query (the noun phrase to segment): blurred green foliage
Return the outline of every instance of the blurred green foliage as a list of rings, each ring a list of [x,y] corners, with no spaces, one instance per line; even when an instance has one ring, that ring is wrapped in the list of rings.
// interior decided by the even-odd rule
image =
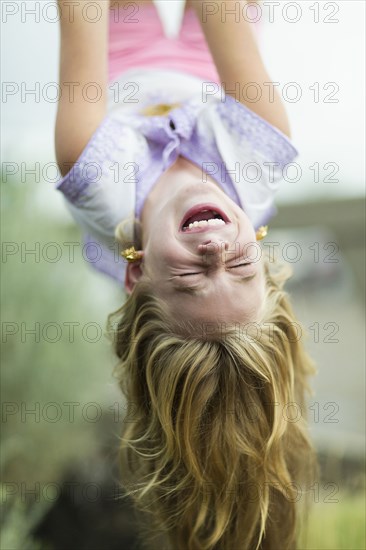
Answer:
[[[364,550],[366,546],[365,519],[365,496],[363,492],[343,492],[336,495],[335,502],[326,502],[324,498],[320,498],[318,502],[313,503],[309,519],[308,529],[303,531],[300,537],[298,550]]]
[[[18,252],[3,257],[1,290],[3,335],[2,370],[2,401],[7,413],[2,431],[3,439],[2,466],[5,479],[27,479],[29,483],[57,478],[63,467],[69,462],[88,455],[95,447],[95,436],[98,410],[111,405],[115,399],[121,399],[111,372],[115,363],[110,344],[104,335],[107,314],[120,306],[123,298],[122,292],[101,274],[95,273],[79,253],[75,253],[75,261],[70,263],[65,242],[80,242],[79,230],[71,223],[54,222],[48,210],[47,194],[57,192],[41,184],[28,186],[8,182],[2,189],[2,231],[3,251],[17,248]],[[49,243],[56,243],[63,253],[57,262],[48,261],[55,255],[55,249],[45,247]],[[29,251],[39,246],[40,255],[25,255],[20,252],[26,246]],[[76,402],[73,416],[68,402]],[[88,408],[83,410],[87,403],[96,403]],[[74,324],[74,335],[70,323]]]

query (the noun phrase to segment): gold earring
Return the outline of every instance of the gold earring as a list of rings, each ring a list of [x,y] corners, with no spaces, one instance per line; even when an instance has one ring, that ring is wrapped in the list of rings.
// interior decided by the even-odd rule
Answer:
[[[125,258],[128,262],[136,262],[142,259],[143,255],[144,254],[140,251],[136,251],[134,246],[125,249],[121,252],[121,256]]]
[[[256,239],[258,240],[262,240],[268,233],[268,226],[263,226],[259,227],[256,233]]]

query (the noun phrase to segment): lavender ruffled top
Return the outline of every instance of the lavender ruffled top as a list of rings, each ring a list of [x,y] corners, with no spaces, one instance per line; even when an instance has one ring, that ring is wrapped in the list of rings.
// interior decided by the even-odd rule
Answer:
[[[275,212],[273,200],[281,179],[283,168],[297,156],[297,152],[287,137],[256,114],[230,96],[224,94],[217,84],[204,82],[199,78],[174,70],[129,70],[110,88],[108,113],[97,129],[74,166],[55,186],[62,192],[72,216],[81,227],[92,266],[123,283],[125,276],[126,261],[121,257],[114,236],[115,227],[124,219],[134,216],[139,217],[146,197],[162,173],[170,167],[180,155],[195,164],[214,179],[231,199],[244,209],[256,228],[266,223]],[[146,107],[160,103],[180,103],[165,116],[147,116],[141,113]]]

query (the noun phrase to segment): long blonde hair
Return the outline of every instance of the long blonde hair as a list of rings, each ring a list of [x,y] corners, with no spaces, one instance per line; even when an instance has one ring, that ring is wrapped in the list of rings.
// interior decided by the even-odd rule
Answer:
[[[284,271],[274,272],[267,260],[265,265],[266,281],[266,307],[262,322],[250,326],[221,328],[207,335],[182,322],[179,331],[147,281],[138,283],[124,305],[109,316],[108,325],[119,361],[115,373],[127,401],[127,418],[121,444],[121,472],[126,493],[133,497],[137,507],[149,514],[152,544],[153,534],[162,534],[167,546],[159,547],[177,550],[214,550],[295,549],[299,525],[299,507],[306,503],[306,488],[313,483],[317,473],[316,457],[307,432],[305,392],[309,390],[307,377],[315,373],[314,364],[305,351],[300,331],[283,285],[288,276]],[[295,418],[289,413],[294,408]]]

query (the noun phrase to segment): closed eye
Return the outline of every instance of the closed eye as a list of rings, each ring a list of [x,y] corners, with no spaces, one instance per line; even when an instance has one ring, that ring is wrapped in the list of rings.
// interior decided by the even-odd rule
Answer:
[[[237,265],[231,266],[230,265],[229,269],[233,269],[241,267],[249,266],[251,265],[250,261],[249,263],[242,263]],[[190,272],[192,273],[187,273],[181,274],[178,276],[183,277],[197,275],[201,274],[201,272]]]

